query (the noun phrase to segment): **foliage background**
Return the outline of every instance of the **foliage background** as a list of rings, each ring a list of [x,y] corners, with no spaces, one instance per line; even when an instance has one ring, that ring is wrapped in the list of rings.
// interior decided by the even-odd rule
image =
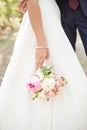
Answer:
[[[20,23],[22,19],[22,15],[18,10],[17,3],[18,5],[19,0],[0,0],[0,84],[2,80],[7,66],[9,62],[12,55],[14,45],[20,25]]]
[[[21,12],[20,14],[17,7],[18,1],[19,0],[0,0],[0,29],[4,29],[9,26],[10,27],[13,29],[14,29],[18,28],[21,20],[21,15],[22,17]]]

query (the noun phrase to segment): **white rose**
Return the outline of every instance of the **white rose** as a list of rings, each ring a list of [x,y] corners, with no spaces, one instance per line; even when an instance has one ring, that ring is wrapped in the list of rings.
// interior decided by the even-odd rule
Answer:
[[[52,78],[45,78],[42,84],[42,88],[47,91],[50,91],[48,90],[53,89],[56,83],[54,79]]]
[[[53,89],[56,84],[55,80],[53,78],[49,78],[49,88],[52,89]]]
[[[50,79],[46,78],[43,80],[42,87],[44,90],[49,91],[49,80]]]

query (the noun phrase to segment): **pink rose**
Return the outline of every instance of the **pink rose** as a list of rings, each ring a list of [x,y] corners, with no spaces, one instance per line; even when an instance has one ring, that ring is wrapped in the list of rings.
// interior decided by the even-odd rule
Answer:
[[[59,87],[63,86],[63,82],[61,77],[57,76],[56,79],[57,83],[57,87]]]
[[[55,96],[56,95],[53,91],[49,91],[49,98],[51,98]]]

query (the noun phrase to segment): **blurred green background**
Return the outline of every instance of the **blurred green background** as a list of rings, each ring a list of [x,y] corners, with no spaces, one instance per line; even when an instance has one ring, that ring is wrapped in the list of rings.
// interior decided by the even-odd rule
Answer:
[[[18,32],[18,28],[19,29],[22,18],[22,14],[18,11],[18,6],[17,8],[18,2],[18,0],[0,0],[0,82],[1,82],[5,71],[11,57],[13,49],[14,43]]]
[[[0,0],[0,29],[4,29],[9,26],[10,27],[13,29],[17,29],[21,20],[21,16],[22,16],[19,12],[17,7],[18,1],[19,0]]]
[[[9,62],[12,55],[14,45],[20,25],[22,18],[22,14],[18,11],[18,7],[17,6],[19,1],[17,0],[0,0],[0,84],[2,80],[7,66]],[[84,49],[82,43],[82,42],[79,36],[79,32],[78,34],[76,46],[77,45],[76,49],[77,47],[76,53],[79,60],[86,74],[87,74],[87,59],[85,55]]]

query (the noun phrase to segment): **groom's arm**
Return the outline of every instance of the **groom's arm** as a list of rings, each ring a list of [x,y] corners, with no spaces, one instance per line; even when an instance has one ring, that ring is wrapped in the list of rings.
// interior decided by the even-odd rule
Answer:
[[[18,4],[18,8],[21,13],[24,14],[26,12],[27,8],[27,1],[25,0],[20,0]]]

